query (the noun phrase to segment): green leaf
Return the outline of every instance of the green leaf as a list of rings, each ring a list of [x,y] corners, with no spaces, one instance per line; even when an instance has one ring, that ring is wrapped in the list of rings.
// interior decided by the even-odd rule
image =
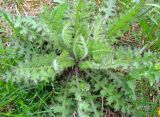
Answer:
[[[64,3],[64,0],[55,0],[53,1],[60,4]]]
[[[91,57],[93,57],[94,62],[99,63],[101,63],[105,57],[106,55],[107,57],[107,54],[111,53],[112,50],[111,49],[109,45],[109,44],[101,42],[102,41],[96,40],[90,40],[89,44],[88,45],[89,49],[89,53]]]
[[[60,56],[56,57],[53,61],[53,66],[54,70],[58,73],[60,73],[64,70],[68,68],[73,66],[75,63],[74,59],[71,57],[67,51],[63,51]]]
[[[4,52],[4,48],[1,38],[0,40],[0,53],[3,54]]]
[[[136,80],[128,80],[127,82],[128,86],[133,92],[134,94],[135,92],[136,84]]]
[[[81,35],[75,39],[73,47],[73,52],[76,59],[77,60],[82,60],[86,58],[88,54],[88,50],[87,43],[85,41],[84,37]]]
[[[137,14],[138,16],[140,9],[141,11],[142,6],[144,3],[144,1],[143,0],[128,12],[125,14],[121,14],[121,16],[116,18],[114,22],[112,23],[114,24],[109,24],[108,34],[107,34],[109,38],[114,37],[114,38],[119,37],[121,37],[123,33],[129,29],[129,23],[137,18]]]

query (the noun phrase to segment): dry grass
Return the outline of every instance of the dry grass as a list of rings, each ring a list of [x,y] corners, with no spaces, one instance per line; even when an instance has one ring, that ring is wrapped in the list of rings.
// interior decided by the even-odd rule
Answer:
[[[22,14],[28,16],[37,16],[41,11],[44,5],[46,5],[50,7],[56,6],[55,5],[55,3],[51,1],[53,0],[44,0],[42,3],[42,0],[24,0],[19,3],[16,2],[16,0],[10,0],[7,2],[3,2],[5,1],[0,0],[0,6],[1,6],[0,8],[7,12],[9,12],[13,14],[15,16],[19,15],[17,14]]]

